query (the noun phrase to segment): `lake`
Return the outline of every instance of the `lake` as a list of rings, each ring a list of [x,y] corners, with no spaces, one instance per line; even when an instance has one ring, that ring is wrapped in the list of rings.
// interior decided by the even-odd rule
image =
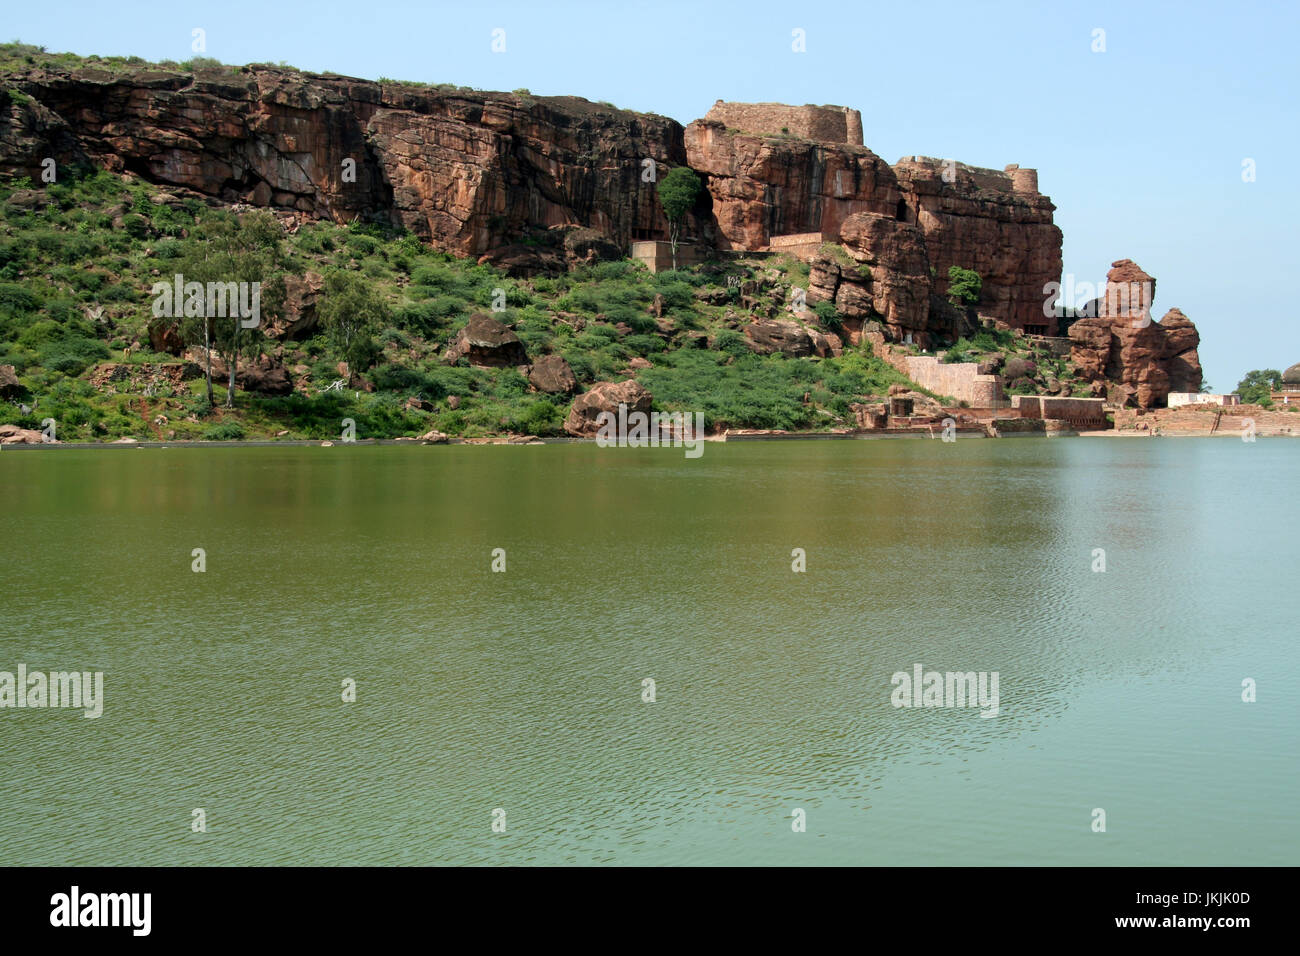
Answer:
[[[0,708],[0,843],[5,864],[1295,864],[1300,660],[1296,623],[1299,442],[1284,440],[961,439],[953,443],[923,440],[711,443],[692,461],[679,450],[548,446],[66,448],[0,452],[5,505],[0,570],[6,601],[0,670],[103,672],[103,716],[53,708]],[[897,706],[893,674],[923,671],[998,674],[998,707]]]

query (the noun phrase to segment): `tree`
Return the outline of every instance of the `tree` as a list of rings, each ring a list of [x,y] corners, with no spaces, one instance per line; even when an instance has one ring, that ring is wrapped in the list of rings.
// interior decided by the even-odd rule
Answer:
[[[259,211],[240,216],[212,214],[188,238],[178,265],[187,287],[193,282],[203,286],[202,308],[192,309],[187,301],[181,328],[186,341],[196,344],[202,340],[206,361],[206,393],[209,406],[213,404],[211,354],[214,349],[229,367],[226,407],[233,407],[238,362],[241,355],[251,358],[260,353],[265,342],[264,315],[278,311],[284,296],[283,271],[285,260],[280,246],[284,230],[270,212]],[[242,315],[242,308],[256,304],[255,316]],[[248,327],[243,324],[255,318],[258,324]]]
[[[953,305],[958,306],[965,305],[969,306],[978,304],[982,289],[982,280],[977,272],[954,265],[948,269],[949,288],[948,295]]]
[[[1265,407],[1272,407],[1272,402],[1270,393],[1280,389],[1282,384],[1282,376],[1280,371],[1274,369],[1252,370],[1238,383],[1236,391],[1244,404],[1258,404]]]
[[[374,360],[377,351],[372,336],[390,320],[389,308],[359,273],[337,270],[327,275],[324,283],[318,313],[338,357],[346,363],[350,374],[356,374],[368,367]]]
[[[669,223],[673,268],[677,270],[677,255],[681,226],[686,214],[693,206],[702,187],[702,183],[698,175],[688,167],[678,167],[669,171],[659,183],[658,189],[659,199]]]

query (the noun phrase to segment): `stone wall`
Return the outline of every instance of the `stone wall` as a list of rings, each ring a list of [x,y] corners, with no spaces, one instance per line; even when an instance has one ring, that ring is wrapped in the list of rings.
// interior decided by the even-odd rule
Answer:
[[[645,263],[652,273],[673,269],[673,261],[671,243],[667,241],[658,241],[649,240],[632,242],[630,255],[632,259]],[[678,266],[697,263],[703,259],[703,251],[694,243],[678,242],[677,261]]]
[[[728,128],[752,134],[772,136],[786,135],[822,142],[863,146],[861,115],[859,111],[839,106],[794,106],[776,103],[735,103],[718,100],[705,116],[705,120],[720,123]]]
[[[1290,411],[1267,410],[1258,405],[1245,404],[1222,407],[1203,405],[1153,409],[1120,409],[1115,412],[1115,428],[1121,431],[1159,432],[1163,434],[1214,435],[1240,438],[1247,428],[1246,419],[1252,422],[1257,436],[1300,436],[1300,412]]]
[[[1105,429],[1109,427],[1106,417],[1104,400],[1097,398],[1077,398],[1046,396],[1030,396],[1016,395],[1011,398],[1013,408],[1021,419],[1050,419],[1068,422],[1074,427],[1084,429]]]
[[[784,254],[793,256],[803,261],[809,261],[818,254],[823,244],[829,240],[819,232],[772,236],[769,242],[768,251],[775,254]]]
[[[904,359],[907,377],[922,387],[940,396],[949,396],[958,401],[968,402],[971,406],[984,407],[1002,400],[1001,383],[997,375],[979,375],[977,363],[941,363],[935,356],[908,356]]]

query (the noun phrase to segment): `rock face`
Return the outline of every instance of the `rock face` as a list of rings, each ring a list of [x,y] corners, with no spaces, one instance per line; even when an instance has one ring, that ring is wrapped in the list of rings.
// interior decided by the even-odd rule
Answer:
[[[1151,321],[1150,305],[1154,297],[1155,280],[1129,259],[1115,261],[1108,275],[1106,292],[1097,304],[1097,315],[1080,319],[1070,325],[1071,358],[1080,377],[1103,386],[1111,382],[1110,397],[1119,403],[1148,408],[1165,406],[1169,391],[1198,392],[1203,381],[1197,348],[1200,336],[1191,321],[1178,309],[1171,309],[1159,323]]]
[[[0,168],[38,178],[40,158],[53,155],[59,163],[84,162],[139,174],[151,182],[190,189],[221,200],[296,211],[306,217],[348,221],[356,217],[399,224],[442,249],[475,256],[507,244],[522,233],[562,225],[589,226],[625,250],[633,238],[666,238],[667,230],[651,182],[642,182],[643,159],[668,167],[685,163],[681,125],[668,118],[619,110],[572,97],[536,97],[388,84],[266,67],[185,71],[154,69],[131,73],[32,70],[12,78],[12,85],[33,99],[0,108]]]
[[[4,78],[13,92],[0,107],[0,171],[38,179],[45,156],[63,166],[88,164],[131,173],[182,195],[274,208],[287,217],[379,221],[403,226],[439,249],[483,257],[518,276],[536,275],[624,254],[633,240],[667,238],[654,180],[672,167],[688,164],[703,176],[705,188],[685,227],[687,238],[722,249],[764,250],[781,236],[812,261],[809,301],[832,301],[844,315],[851,340],[871,321],[889,341],[908,337],[923,347],[961,335],[969,316],[945,302],[949,266],[976,270],[983,281],[977,313],[1021,330],[1057,334],[1057,319],[1045,311],[1048,284],[1061,279],[1061,234],[1034,170],[1010,166],[1000,171],[912,155],[891,166],[863,145],[861,116],[845,108],[720,102],[685,129],[674,120],[576,99],[393,84],[258,66],[189,71],[145,67],[135,72],[30,69]],[[1071,336],[1080,365],[1131,390],[1134,401],[1158,403],[1172,386],[1200,382],[1194,328],[1178,312],[1157,329],[1123,330],[1123,303],[1073,326]],[[452,350],[478,364],[527,364],[522,345],[499,330],[468,331]],[[308,334],[314,325],[315,280],[290,288],[284,316],[272,331],[281,338]],[[845,256],[816,253],[822,243],[842,243]],[[1123,269],[1115,283],[1143,280]],[[831,348],[810,338],[814,354]]]
[[[279,315],[268,325],[267,333],[278,339],[294,339],[306,337],[315,332],[318,326],[317,304],[323,285],[323,278],[319,273],[308,271],[301,276],[291,275],[285,278],[285,299]]]
[[[91,159],[82,148],[73,130],[62,117],[35,99],[18,100],[7,98],[0,105],[0,163],[15,176],[25,176],[37,183],[41,183],[42,163],[46,158],[53,158],[58,167],[93,165]]]
[[[599,427],[597,419],[602,412],[609,412],[617,416],[619,404],[626,404],[628,411],[649,412],[653,401],[652,395],[634,379],[622,382],[604,382],[596,384],[592,389],[576,398],[564,423],[565,432],[576,437],[594,437]]]
[[[705,237],[721,249],[757,250],[765,248],[773,235],[819,232],[835,238],[842,223],[857,211],[894,215],[900,198],[896,177],[886,162],[862,146],[741,133],[706,117],[687,126],[684,137],[688,164],[704,175],[710,212],[701,216]]]
[[[1062,235],[1053,222],[1054,204],[1037,190],[1037,172],[1011,165],[1001,172],[916,156],[906,158],[891,168],[865,147],[853,144],[828,117],[816,117],[814,107],[814,118],[802,125],[775,104],[719,104],[704,118],[686,127],[685,142],[689,164],[705,175],[711,208],[703,229],[720,249],[762,249],[778,236],[819,233],[827,242],[841,241],[860,262],[867,246],[891,245],[884,220],[912,227],[921,236],[922,264],[912,254],[889,325],[891,334],[929,331],[945,337],[953,317],[940,314],[930,326],[929,295],[945,295],[951,265],[977,271],[984,282],[978,311],[1011,327],[1055,335],[1057,319],[1044,308],[1048,284],[1060,280]],[[843,299],[863,318],[869,300],[890,300],[893,276],[884,281],[879,292],[849,275]],[[839,302],[841,276],[823,262],[810,283],[822,298]],[[860,235],[863,213],[879,217],[868,236]],[[788,120],[792,135],[776,135],[775,123]],[[914,238],[897,240],[915,246]]]
[[[844,222],[840,234],[843,247],[853,261],[853,265],[844,264],[830,255],[819,255],[813,259],[810,283],[810,301],[831,301],[845,317],[862,320],[877,319],[885,325],[891,339],[902,339],[908,332],[924,333],[929,322],[931,286],[926,244],[921,229],[875,213],[856,213]]]
[[[1054,203],[1038,191],[1036,171],[1011,165],[1001,172],[937,159],[913,156],[900,161],[894,168],[906,207],[905,221],[919,226],[925,237],[930,266],[934,269],[934,291],[941,295],[947,292],[949,268],[954,265],[978,272],[983,281],[978,311],[1016,328],[1056,335],[1056,319],[1043,308],[1048,297],[1045,285],[1060,281],[1062,265],[1062,232],[1053,222]]]
[[[528,361],[526,351],[520,339],[509,327],[483,313],[475,313],[457,335],[445,356],[447,362],[453,364],[463,357],[472,365],[488,367],[524,366]]]

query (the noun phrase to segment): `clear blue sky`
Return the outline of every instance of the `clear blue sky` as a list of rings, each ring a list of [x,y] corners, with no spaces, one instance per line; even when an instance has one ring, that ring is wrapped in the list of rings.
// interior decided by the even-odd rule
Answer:
[[[525,86],[538,95],[573,94],[691,122],[717,99],[848,105],[862,110],[866,145],[890,162],[915,152],[998,168],[1012,162],[1039,168],[1041,189],[1053,198],[1065,237],[1065,271],[1080,281],[1100,281],[1114,258],[1132,258],[1158,279],[1155,315],[1177,305],[1199,326],[1207,382],[1229,391],[1246,370],[1300,362],[1300,327],[1289,285],[1297,270],[1298,191],[1293,177],[1300,149],[1296,42],[1300,3],[1183,2],[851,3],[586,2],[297,2],[278,0],[152,4],[126,0],[7,4],[6,37],[65,51],[179,60],[191,57],[191,29],[205,29],[208,55],[229,63],[284,61],[301,68],[509,90]],[[491,31],[506,30],[506,52],[491,51]],[[1242,182],[1242,161],[1255,160],[1257,181]],[[805,31],[806,53],[791,51],[794,29]],[[1092,52],[1096,28],[1105,30],[1105,52]]]

